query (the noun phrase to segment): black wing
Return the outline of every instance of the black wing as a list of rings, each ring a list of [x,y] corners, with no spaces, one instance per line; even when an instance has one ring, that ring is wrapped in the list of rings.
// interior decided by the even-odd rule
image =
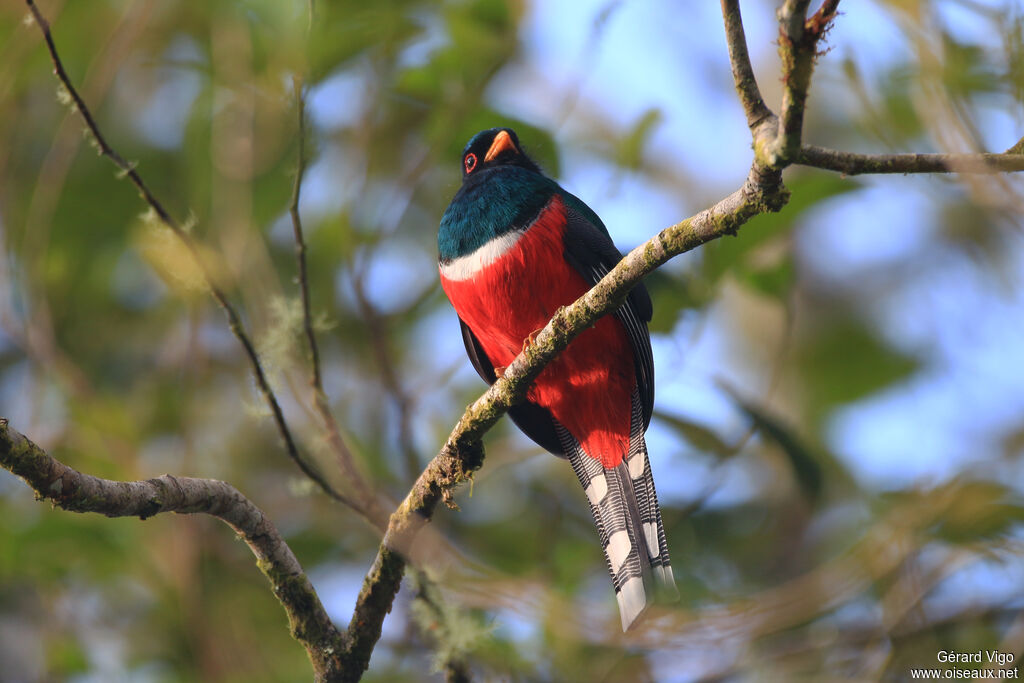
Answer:
[[[547,410],[529,401],[525,401],[510,408],[508,412],[511,419],[526,435],[546,450],[564,458],[561,443],[555,430],[555,422]],[[470,328],[460,318],[460,322],[464,344],[472,364],[480,376],[489,384],[493,384],[496,379],[496,374],[493,365]]]
[[[635,286],[627,296],[625,303],[615,314],[626,330],[633,353],[637,379],[637,385],[642,408],[644,429],[649,425],[653,409],[654,395],[654,373],[652,352],[647,324],[650,320],[653,312],[651,299],[643,283]],[[606,233],[596,227],[579,212],[567,206],[567,226],[564,239],[566,260],[593,286],[611,270],[623,257]]]

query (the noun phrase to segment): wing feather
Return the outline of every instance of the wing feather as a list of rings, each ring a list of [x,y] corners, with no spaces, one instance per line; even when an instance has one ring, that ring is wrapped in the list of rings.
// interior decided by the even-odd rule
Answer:
[[[631,290],[624,304],[615,314],[625,328],[633,352],[642,411],[644,429],[648,426],[653,412],[654,392],[654,374],[653,357],[647,324],[650,320],[653,312],[651,301],[645,286],[641,283]],[[567,226],[565,236],[565,257],[592,286],[598,282],[621,260],[622,256],[608,235],[590,222],[583,213],[577,211],[570,205],[567,212]]]
[[[595,224],[573,206],[580,201],[567,193],[567,223],[564,241],[566,258],[592,287],[600,280],[623,258],[606,232]],[[653,310],[649,295],[643,284],[638,284],[628,295],[625,303],[615,314],[625,329],[633,354],[644,429],[648,426],[653,412],[654,392],[654,375],[653,358],[647,324],[651,318]],[[527,401],[510,409],[509,414],[515,423],[528,437],[553,454],[564,456],[553,418],[547,410]],[[497,379],[494,366],[470,328],[460,319],[461,331],[467,353],[478,374],[490,385]]]

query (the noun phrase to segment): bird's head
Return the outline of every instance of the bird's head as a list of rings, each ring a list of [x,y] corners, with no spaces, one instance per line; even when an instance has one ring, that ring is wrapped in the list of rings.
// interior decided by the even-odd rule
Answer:
[[[467,143],[462,155],[463,181],[473,177],[488,169],[504,166],[518,166],[541,174],[540,168],[522,150],[516,133],[511,128],[493,128],[479,132]]]

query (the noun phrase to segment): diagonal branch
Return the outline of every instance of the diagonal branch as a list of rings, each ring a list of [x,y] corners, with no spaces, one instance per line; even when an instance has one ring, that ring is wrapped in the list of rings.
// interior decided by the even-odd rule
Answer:
[[[163,512],[211,515],[228,524],[247,544],[257,560],[257,565],[270,582],[275,596],[286,611],[292,636],[305,647],[318,680],[339,680],[340,673],[348,668],[340,654],[344,651],[344,636],[332,623],[313,587],[295,556],[270,519],[254,504],[230,484],[222,481],[165,475],[144,481],[121,482],[99,478],[76,471],[53,458],[28,439],[10,427],[6,419],[0,418],[0,465],[26,481],[40,500],[47,499],[64,510],[81,513],[93,512],[112,517],[136,516],[143,520]]]
[[[105,139],[92,114],[74,86],[65,70],[56,48],[50,27],[33,0],[25,1],[43,35],[58,80],[67,91],[103,155],[111,160],[139,191],[143,199],[159,218],[184,245],[199,268],[210,293],[226,315],[229,328],[242,346],[249,363],[252,374],[266,403],[270,409],[277,429],[283,441],[288,455],[304,474],[312,480],[330,497],[360,512],[360,505],[333,487],[319,471],[301,455],[285,419],[283,411],[267,378],[254,345],[246,331],[240,317],[222,289],[217,285],[211,270],[190,235],[171,215],[150,190],[133,165],[125,160]]]
[[[780,51],[783,55],[783,77],[786,84],[781,119],[776,119],[760,97],[749,62],[737,0],[721,0],[736,87],[754,137],[755,157],[743,186],[710,208],[663,231],[631,252],[594,287],[574,303],[557,311],[553,318],[482,396],[467,408],[438,455],[428,465],[391,518],[373,566],[365,578],[348,631],[352,662],[365,669],[386,615],[399,588],[411,543],[442,501],[453,507],[452,491],[482,465],[484,455],[480,439],[511,406],[524,399],[529,387],[545,366],[579,334],[602,316],[620,307],[632,286],[671,258],[724,235],[731,235],[756,214],[781,210],[790,195],[782,183],[782,170],[794,162],[823,166],[846,158],[848,168],[871,170],[864,158],[853,161],[841,153],[801,147],[803,116],[818,43],[835,17],[839,0],[827,0],[810,19],[805,19],[810,0],[787,0],[780,12]],[[998,158],[945,158],[914,162],[935,164],[934,170],[961,170],[957,162],[966,162],[962,168],[1016,170],[1022,161],[1017,155],[990,155]],[[882,162],[875,167],[879,173],[888,167]],[[912,164],[901,167],[915,173]]]

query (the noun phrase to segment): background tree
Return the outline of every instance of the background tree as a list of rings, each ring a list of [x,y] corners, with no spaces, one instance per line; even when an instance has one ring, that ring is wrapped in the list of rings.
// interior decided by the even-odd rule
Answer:
[[[321,494],[287,457],[248,358],[208,292],[193,255],[89,148],[78,113],[58,106],[41,35],[16,2],[0,7],[0,223],[7,257],[0,262],[0,414],[49,452],[82,472],[117,480],[144,480],[167,472],[229,480],[275,522],[338,625],[347,625],[384,522],[482,386],[463,357],[454,316],[435,283],[435,224],[458,182],[458,151],[473,132],[511,124],[548,170],[596,209],[625,248],[730,194],[748,174],[751,140],[735,93],[718,9],[656,2],[527,6],[494,2],[316,3],[244,3],[44,4],[67,70],[109,141],[138,170],[184,231],[251,338],[302,457],[364,515]],[[659,403],[649,439],[682,598],[637,634],[621,636],[586,507],[569,470],[501,423],[486,436],[487,458],[458,514],[438,514],[375,651],[367,679],[419,679],[429,664],[489,676],[611,680],[713,678],[736,674],[904,677],[910,667],[934,665],[937,650],[996,649],[1021,656],[1021,410],[1021,185],[1013,176],[983,174],[855,179],[817,169],[787,169],[788,205],[651,274]],[[33,501],[22,481],[0,476],[0,679],[306,680],[310,667],[248,550],[207,517],[158,515],[144,522],[53,512]],[[1021,136],[1020,6],[948,1],[850,4],[822,45],[803,128],[803,141],[856,152],[1004,150]],[[779,30],[774,3],[748,3],[744,19],[758,83],[773,110],[800,85]],[[301,187],[309,291],[325,394],[341,431],[332,439],[313,391],[291,216],[294,174],[301,149],[310,157]],[[854,173],[860,160],[818,158],[812,149],[793,159]],[[306,87],[307,145],[299,144],[295,78]],[[352,476],[371,482],[372,507]]]

